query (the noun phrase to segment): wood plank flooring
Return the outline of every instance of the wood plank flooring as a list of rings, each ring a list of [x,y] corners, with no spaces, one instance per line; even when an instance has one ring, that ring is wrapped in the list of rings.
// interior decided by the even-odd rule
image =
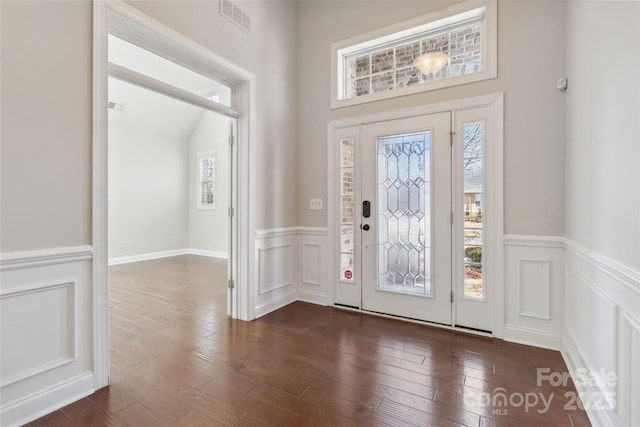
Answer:
[[[590,426],[584,411],[572,408],[573,383],[552,388],[547,381],[537,385],[536,368],[547,368],[552,372],[567,372],[559,353],[435,328],[298,302],[251,322],[233,321],[226,317],[225,261],[195,256],[184,256],[112,267],[110,270],[111,386],[27,425],[32,426],[399,426]],[[501,392],[507,399],[506,405],[499,397]]]

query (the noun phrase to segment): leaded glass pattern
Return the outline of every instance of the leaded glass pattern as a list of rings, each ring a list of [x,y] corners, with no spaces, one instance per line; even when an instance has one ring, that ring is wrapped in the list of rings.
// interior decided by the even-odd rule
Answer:
[[[351,138],[340,139],[340,153],[341,159],[340,166],[340,201],[341,205],[340,224],[340,279],[349,282],[355,280],[354,267],[355,207],[355,153],[354,140]]]
[[[483,198],[483,153],[484,123],[480,121],[468,122],[463,124],[463,172],[464,198],[463,202],[464,224],[464,298],[484,300],[485,290],[483,280],[483,208],[482,204]]]
[[[430,199],[431,185],[430,170],[431,136],[430,132],[422,132],[377,138],[377,157],[378,161],[377,182],[377,217],[379,226],[378,243],[378,288],[388,290],[427,295],[431,295],[430,240]]]

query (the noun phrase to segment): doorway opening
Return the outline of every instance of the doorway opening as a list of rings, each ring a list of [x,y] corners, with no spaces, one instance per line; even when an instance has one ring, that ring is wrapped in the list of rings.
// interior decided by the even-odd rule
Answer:
[[[112,297],[115,282],[127,281],[125,271],[146,273],[128,275],[140,281],[148,280],[151,287],[159,283],[187,293],[192,289],[188,282],[197,274],[208,275],[215,271],[215,277],[208,277],[211,286],[222,287],[215,294],[216,311],[229,312],[226,281],[229,276],[227,261],[230,250],[229,225],[230,191],[232,184],[229,174],[232,154],[229,138],[236,123],[233,119],[114,78],[109,78],[109,107],[108,163],[109,173],[108,218],[109,286]],[[154,273],[163,266],[168,268],[160,280]],[[117,283],[116,286],[126,291],[125,283]],[[183,262],[166,259],[179,256]],[[193,257],[207,257],[209,260],[194,260]],[[145,266],[123,265],[143,262]],[[150,261],[160,259],[167,262]]]
[[[93,159],[94,183],[93,187],[94,285],[94,350],[95,388],[99,389],[109,384],[108,274],[110,250],[125,251],[130,248],[129,242],[116,236],[109,242],[108,225],[110,221],[108,195],[109,154],[107,136],[112,124],[108,111],[114,115],[128,108],[109,98],[109,80],[115,80],[154,91],[156,96],[170,97],[200,109],[200,116],[197,121],[204,127],[218,119],[226,121],[228,155],[222,154],[222,150],[198,149],[196,143],[191,144],[193,149],[185,155],[192,166],[184,165],[189,189],[195,196],[187,204],[194,208],[191,217],[206,216],[205,211],[215,207],[228,224],[223,250],[209,247],[202,240],[202,233],[195,232],[193,238],[189,240],[189,231],[163,230],[165,244],[172,245],[201,246],[185,249],[195,254],[227,255],[227,277],[224,284],[227,288],[226,315],[247,321],[253,317],[250,301],[249,277],[253,275],[253,212],[250,204],[253,174],[249,168],[253,154],[251,139],[255,125],[253,110],[255,91],[255,80],[254,76],[124,3],[116,2],[94,2],[94,112]],[[108,50],[110,37],[114,37],[156,57],[152,66],[134,58],[125,64],[112,62]],[[219,169],[221,162],[227,165],[228,185],[225,196],[215,181],[216,165]],[[171,80],[177,68],[181,77],[191,72],[193,78]],[[168,63],[175,69],[162,75],[163,67],[157,61]],[[222,200],[228,200],[228,206],[222,206]],[[137,168],[134,173],[141,174],[141,168]],[[202,107],[210,112],[202,114]],[[150,221],[161,216],[157,213]],[[144,114],[145,120],[152,115]],[[195,158],[188,159],[194,153]]]

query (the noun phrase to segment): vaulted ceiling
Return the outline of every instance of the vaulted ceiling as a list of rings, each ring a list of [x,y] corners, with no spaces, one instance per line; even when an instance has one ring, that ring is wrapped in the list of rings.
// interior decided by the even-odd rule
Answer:
[[[204,113],[203,109],[132,84],[113,78],[109,78],[109,125],[121,126],[184,139],[189,139]],[[217,95],[227,102],[230,95],[228,88],[214,81],[118,38],[109,36],[109,61],[150,77],[208,98]]]

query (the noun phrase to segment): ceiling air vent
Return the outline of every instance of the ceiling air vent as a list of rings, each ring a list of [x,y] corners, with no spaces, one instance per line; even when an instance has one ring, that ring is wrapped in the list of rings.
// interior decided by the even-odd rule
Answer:
[[[251,18],[246,14],[234,3],[228,0],[222,0],[220,3],[220,13],[224,16],[249,33],[251,33]]]

